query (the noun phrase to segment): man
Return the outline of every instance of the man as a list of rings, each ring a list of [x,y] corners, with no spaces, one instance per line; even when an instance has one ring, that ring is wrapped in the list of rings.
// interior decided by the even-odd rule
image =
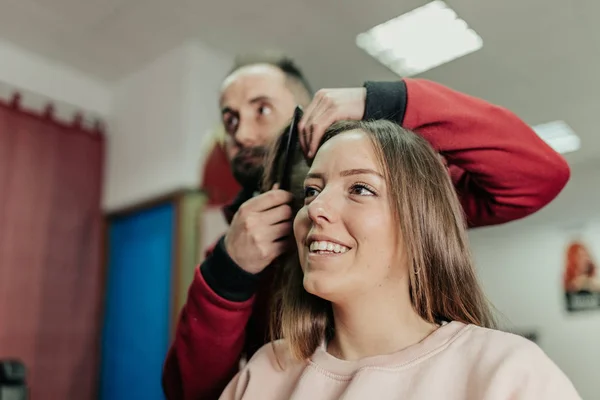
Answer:
[[[267,307],[271,291],[271,271],[266,267],[290,245],[289,241],[276,240],[291,233],[291,194],[275,189],[263,194],[255,195],[262,172],[262,163],[266,144],[286,126],[297,103],[306,107],[300,126],[300,142],[308,157],[313,157],[323,132],[331,123],[343,119],[390,119],[424,136],[444,158],[464,209],[467,222],[472,227],[499,224],[527,216],[550,202],[564,186],[569,176],[569,169],[565,161],[539,138],[525,123],[507,110],[432,82],[418,79],[405,79],[395,82],[380,83],[368,82],[361,88],[320,90],[311,102],[309,88],[299,70],[288,60],[265,60],[237,64],[223,83],[220,101],[224,125],[228,136],[226,146],[234,175],[244,188],[228,210],[229,230],[196,272],[164,369],[163,386],[169,399],[216,399],[237,370],[242,354],[250,357],[267,339]]]

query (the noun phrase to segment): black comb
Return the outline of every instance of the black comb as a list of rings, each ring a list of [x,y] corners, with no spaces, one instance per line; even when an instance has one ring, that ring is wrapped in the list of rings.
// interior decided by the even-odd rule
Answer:
[[[301,107],[297,105],[292,119],[287,136],[285,146],[282,146],[283,150],[279,157],[281,168],[278,177],[279,188],[288,191],[291,189],[291,175],[294,158],[297,147],[299,143],[299,138],[298,125],[303,115],[303,111]]]

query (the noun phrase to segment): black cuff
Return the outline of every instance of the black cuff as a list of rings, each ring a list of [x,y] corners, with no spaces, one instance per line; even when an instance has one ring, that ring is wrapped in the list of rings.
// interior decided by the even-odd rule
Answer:
[[[218,242],[212,253],[202,264],[200,268],[202,274],[209,287],[218,295],[226,300],[242,302],[250,299],[255,292],[260,278],[260,274],[252,274],[239,267],[229,256],[225,248],[223,236]]]
[[[405,82],[402,80],[390,82],[374,82],[368,81],[363,85],[366,89],[366,96],[365,111],[363,120],[380,120],[382,119],[392,121],[402,125],[406,109],[407,101],[407,91]]]

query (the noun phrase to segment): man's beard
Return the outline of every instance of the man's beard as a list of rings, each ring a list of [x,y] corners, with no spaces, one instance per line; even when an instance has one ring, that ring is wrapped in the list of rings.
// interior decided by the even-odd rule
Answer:
[[[268,150],[263,146],[255,146],[241,149],[231,162],[232,171],[235,178],[244,188],[255,190],[259,188],[263,176],[264,170],[263,163]]]

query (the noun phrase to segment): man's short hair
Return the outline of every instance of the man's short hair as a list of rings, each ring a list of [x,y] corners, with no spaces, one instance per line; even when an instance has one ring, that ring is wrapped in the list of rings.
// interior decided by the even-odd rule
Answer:
[[[292,58],[282,54],[274,52],[262,52],[260,53],[256,53],[239,55],[235,58],[233,68],[229,71],[228,76],[240,69],[247,66],[262,64],[270,65],[275,67],[282,71],[291,82],[298,85],[304,90],[305,90],[309,100],[313,95],[311,87],[300,69],[296,64]]]

